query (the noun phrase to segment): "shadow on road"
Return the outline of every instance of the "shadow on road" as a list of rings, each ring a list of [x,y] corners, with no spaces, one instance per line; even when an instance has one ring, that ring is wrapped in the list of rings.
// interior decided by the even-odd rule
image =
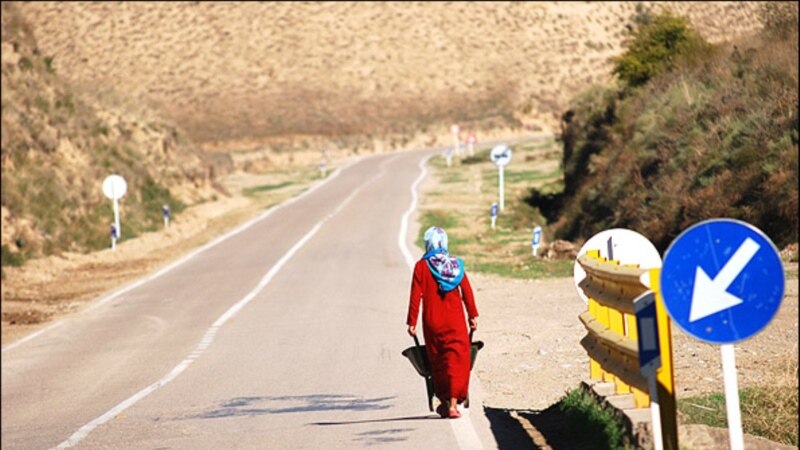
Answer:
[[[392,406],[386,403],[395,397],[361,398],[349,395],[335,395],[321,394],[319,395],[284,396],[242,397],[234,398],[225,402],[219,407],[192,417],[206,419],[273,414],[299,413],[321,411],[363,411],[388,409]]]
[[[542,411],[514,410],[485,407],[484,411],[490,423],[490,427],[500,450],[519,449],[586,450],[604,450],[602,444],[597,442],[592,436],[571,427],[565,415],[558,408],[556,404]]]
[[[379,419],[358,420],[350,421],[328,422],[318,422],[310,423],[309,425],[325,426],[340,425],[362,424],[367,423],[376,423],[389,422],[402,421],[425,420],[442,420],[436,415],[432,415],[419,416],[412,416],[398,417]]]

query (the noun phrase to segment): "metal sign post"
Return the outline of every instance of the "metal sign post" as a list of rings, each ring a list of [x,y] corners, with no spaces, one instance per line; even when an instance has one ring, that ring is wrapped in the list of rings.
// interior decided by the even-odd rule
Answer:
[[[498,166],[499,174],[498,172],[499,194],[499,206],[500,210],[504,210],[504,166]]]
[[[105,179],[102,186],[103,192],[106,197],[113,200],[114,220],[117,239],[121,236],[121,228],[119,214],[119,209],[118,200],[125,195],[127,189],[127,185],[123,177],[119,175],[113,174]]]
[[[499,198],[499,208],[501,212],[504,208],[504,167],[510,162],[512,154],[511,148],[504,144],[501,144],[494,147],[491,151],[490,158],[498,168]]]
[[[112,222],[110,225],[110,232],[112,244],[112,251],[116,251],[117,231],[115,224]]]
[[[666,252],[659,282],[665,306],[670,317],[688,334],[701,341],[721,345],[726,409],[731,449],[738,450],[743,449],[743,435],[735,366],[734,343],[747,339],[761,331],[775,316],[782,302],[785,283],[783,267],[777,248],[762,231],[748,223],[732,219],[714,219],[698,223],[685,230],[671,243]]]

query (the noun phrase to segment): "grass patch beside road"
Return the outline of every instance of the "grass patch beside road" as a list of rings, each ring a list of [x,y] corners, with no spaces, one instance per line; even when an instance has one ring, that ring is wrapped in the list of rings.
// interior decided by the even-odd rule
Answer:
[[[770,383],[757,387],[750,387],[739,390],[743,432],[749,434],[763,437],[770,440],[794,446],[798,446],[798,392],[795,385],[780,383]],[[727,427],[726,407],[724,393],[716,393],[705,396],[678,399],[677,403],[679,422],[689,424],[700,424],[723,428]],[[788,373],[793,370],[793,377],[797,377],[797,360],[787,368]]]
[[[557,145],[553,138],[511,147],[513,152],[512,162],[504,169],[505,208],[499,211],[495,229],[491,227],[490,210],[493,202],[499,203],[498,184],[498,168],[490,161],[488,150],[476,151],[475,156],[460,158],[454,156],[450,168],[442,155],[433,156],[429,163],[436,181],[434,187],[424,192],[420,207],[420,234],[415,241],[420,250],[424,249],[423,232],[432,226],[442,227],[448,234],[450,252],[463,259],[468,270],[514,278],[572,277],[574,260],[549,260],[533,256],[530,244],[534,225],[542,226],[545,242],[548,235],[543,218],[523,200],[531,187],[561,182],[562,174],[559,165]]]
[[[294,184],[290,181],[285,181],[280,183],[274,184],[264,185],[248,188],[243,189],[243,194],[246,196],[251,196],[258,192],[262,192],[276,190]]]

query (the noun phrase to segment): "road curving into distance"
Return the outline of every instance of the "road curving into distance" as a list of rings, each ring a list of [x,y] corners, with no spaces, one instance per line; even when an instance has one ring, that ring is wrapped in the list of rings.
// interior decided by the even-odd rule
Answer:
[[[474,375],[470,411],[460,420],[443,420],[428,411],[424,383],[400,352],[413,343],[404,327],[411,270],[407,259],[421,256],[412,244],[418,231],[412,219],[418,184],[425,175],[424,161],[435,149],[368,156],[349,164],[307,192],[192,253],[175,264],[95,302],[90,308],[2,351],[2,449],[91,448],[356,448],[372,446],[403,448],[497,448],[480,404],[480,387]]]

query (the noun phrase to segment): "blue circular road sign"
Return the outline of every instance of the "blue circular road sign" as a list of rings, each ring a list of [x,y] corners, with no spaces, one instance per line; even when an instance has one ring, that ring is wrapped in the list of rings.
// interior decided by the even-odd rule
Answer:
[[[747,223],[732,219],[714,219],[695,224],[682,232],[670,245],[665,254],[660,277],[660,289],[668,313],[681,329],[697,339],[716,344],[728,344],[747,339],[760,331],[772,320],[782,301],[785,283],[783,267],[776,247],[762,231]]]

